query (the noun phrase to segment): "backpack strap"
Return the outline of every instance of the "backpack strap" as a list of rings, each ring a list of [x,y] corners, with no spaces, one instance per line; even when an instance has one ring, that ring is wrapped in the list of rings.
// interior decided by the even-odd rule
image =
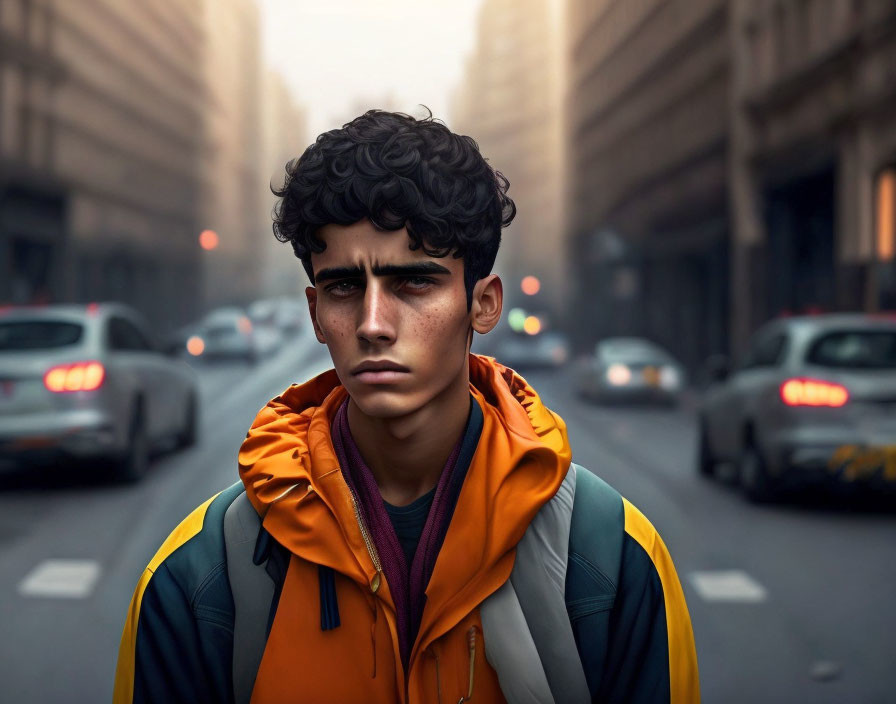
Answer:
[[[616,491],[588,470],[573,463],[557,494],[538,512],[518,545],[511,578],[480,606],[487,657],[498,675],[503,694],[510,704],[551,704],[555,702],[591,702],[599,689],[609,635],[609,614],[615,602],[624,533],[623,499]]]
[[[243,491],[229,506],[224,516],[224,538],[228,576],[234,604],[233,653],[232,671],[234,700],[236,704],[248,704],[266,644],[268,618],[275,592],[275,584],[266,571],[258,565],[253,558],[261,529],[261,519]]]
[[[591,701],[585,674],[576,652],[576,645],[564,598],[571,519],[576,491],[577,471],[572,465],[555,496],[540,509],[517,545],[514,566],[509,580],[480,606],[487,658],[496,671],[503,694],[510,704],[586,703]]]
[[[578,471],[574,504],[571,519],[565,593],[565,601],[577,648],[591,696],[595,697],[599,690],[604,669],[609,638],[610,615],[615,602],[621,562],[625,530],[624,506],[621,495],[604,481],[588,470],[576,465]]]

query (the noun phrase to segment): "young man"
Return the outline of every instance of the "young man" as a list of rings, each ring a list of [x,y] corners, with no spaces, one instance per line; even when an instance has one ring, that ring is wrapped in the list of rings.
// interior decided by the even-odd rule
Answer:
[[[315,335],[328,348],[335,369],[301,385],[293,385],[259,412],[239,453],[241,482],[203,504],[171,534],[140,580],[123,635],[115,686],[115,702],[462,702],[698,702],[699,694],[695,651],[686,605],[672,562],[660,538],[641,513],[586,470],[572,466],[565,424],[523,379],[494,360],[469,354],[473,333],[488,333],[501,319],[502,283],[492,272],[502,229],[516,214],[503,177],[486,163],[474,142],[431,120],[372,110],[338,130],[325,133],[289,168],[274,226],[279,239],[290,242],[314,285],[305,290]],[[237,553],[230,537],[238,506],[247,507],[239,527],[249,552]],[[245,592],[242,577],[261,573],[270,590]]]

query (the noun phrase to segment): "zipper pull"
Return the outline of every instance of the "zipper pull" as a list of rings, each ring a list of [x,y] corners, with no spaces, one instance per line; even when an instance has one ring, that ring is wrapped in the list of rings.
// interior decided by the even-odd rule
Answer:
[[[381,577],[382,573],[381,570],[378,570],[371,581],[370,588],[372,593],[376,594],[381,586]]]
[[[469,650],[469,676],[468,691],[466,696],[459,699],[458,704],[472,700],[474,679],[476,638],[477,626],[472,626],[467,633]]]

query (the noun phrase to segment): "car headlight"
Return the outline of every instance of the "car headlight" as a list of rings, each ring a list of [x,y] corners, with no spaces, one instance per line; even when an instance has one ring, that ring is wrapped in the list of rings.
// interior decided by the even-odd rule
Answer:
[[[676,368],[669,366],[665,366],[660,369],[659,382],[661,387],[666,390],[677,390],[681,384],[681,376]]]
[[[619,363],[614,363],[609,366],[605,375],[608,382],[614,386],[623,386],[627,384],[631,381],[632,374],[630,369],[627,365]]]

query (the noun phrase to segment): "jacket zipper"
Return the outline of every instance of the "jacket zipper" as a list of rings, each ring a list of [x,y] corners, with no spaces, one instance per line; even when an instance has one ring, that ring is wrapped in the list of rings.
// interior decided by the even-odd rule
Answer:
[[[476,626],[472,626],[468,632],[469,658],[469,674],[468,691],[466,696],[461,696],[457,704],[462,704],[471,700],[472,698],[474,682],[475,657],[476,641],[476,634],[477,630]]]
[[[358,502],[353,490],[349,487],[350,494],[356,519],[364,541],[366,548],[376,570],[376,574],[370,584],[370,588],[373,593],[377,592],[381,584],[382,578],[382,566],[378,554],[364,522],[360,510]]]

